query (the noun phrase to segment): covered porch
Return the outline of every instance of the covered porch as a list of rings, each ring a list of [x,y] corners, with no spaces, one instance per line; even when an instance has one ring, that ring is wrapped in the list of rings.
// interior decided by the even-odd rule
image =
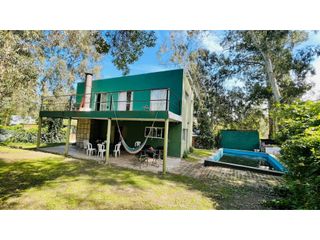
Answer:
[[[152,172],[157,173],[162,172],[163,160],[158,158],[156,165],[150,157],[148,162],[140,163],[137,156],[129,154],[122,150],[120,157],[115,157],[110,155],[109,159],[109,163],[115,166],[123,167],[133,169]],[[70,145],[68,155],[73,158],[91,161],[96,162],[100,162],[105,159],[97,156],[88,156],[83,149],[73,145]],[[61,146],[47,147],[37,149],[40,151],[56,154],[63,155],[65,152],[65,145],[59,145]],[[166,167],[169,172],[174,170],[179,166],[181,162],[181,158],[168,157],[168,161]]]
[[[139,163],[137,157],[129,154],[122,148],[121,153],[122,159],[112,157],[114,146],[121,140],[119,134],[118,127],[125,141],[129,146],[134,146],[135,141],[143,142],[147,135],[152,127],[156,134],[148,139],[146,145],[161,151],[161,159],[158,160],[156,169],[150,163],[147,167],[154,172],[158,172],[161,168],[164,175],[170,166],[176,165],[177,160],[173,161],[171,159],[179,159],[180,153],[181,123],[175,116],[169,115],[168,119],[150,118],[116,118],[82,118],[72,117],[68,118],[68,123],[66,135],[66,145],[57,147],[40,149],[42,151],[47,151],[51,153],[63,154],[66,156],[71,156],[77,158],[103,161],[107,164],[111,163],[117,165],[121,162],[121,166],[132,167],[136,164],[135,168],[140,169],[143,167]],[[83,148],[83,140],[88,140],[97,150],[97,143],[105,142],[105,157],[102,159],[97,156],[87,156]],[[75,145],[71,145],[70,140],[70,127],[72,119],[78,120]],[[40,146],[41,136],[41,116],[39,123],[38,142],[38,146]],[[135,158],[137,161],[133,161]]]

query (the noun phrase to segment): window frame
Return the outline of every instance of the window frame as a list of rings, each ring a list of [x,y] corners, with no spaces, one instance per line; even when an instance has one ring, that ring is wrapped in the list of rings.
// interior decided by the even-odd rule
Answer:
[[[169,105],[168,107],[169,97],[170,95],[168,89],[164,88],[160,88],[162,89],[151,89],[150,94],[150,111],[168,111]],[[154,97],[158,95],[156,94],[160,94],[161,96],[161,92],[166,94],[165,95],[164,98],[156,98]]]
[[[110,111],[110,102],[108,100],[108,95],[110,95],[106,92],[98,92],[100,93],[95,93],[95,111],[103,112],[106,111]],[[103,94],[105,97],[105,102],[102,102]],[[100,99],[99,100],[99,101],[96,100]]]
[[[157,127],[147,126],[146,128],[145,126],[144,136],[146,137],[148,136],[147,131],[147,129],[149,129],[148,134],[151,130],[152,131],[151,136],[150,134],[149,138],[158,139],[164,139],[164,128],[162,127]],[[158,132],[160,132],[161,137],[158,136]]]

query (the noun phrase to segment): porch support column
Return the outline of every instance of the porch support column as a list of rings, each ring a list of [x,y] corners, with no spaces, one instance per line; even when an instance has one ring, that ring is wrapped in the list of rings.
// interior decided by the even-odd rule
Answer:
[[[71,118],[69,118],[68,121],[67,129],[66,134],[66,140],[65,149],[64,156],[67,156],[69,151],[69,147],[70,135],[71,122]]]
[[[42,118],[43,117],[39,116],[38,125],[37,140],[37,145],[36,145],[38,149],[40,147],[41,141],[41,132],[42,122]]]
[[[168,139],[169,123],[169,119],[165,119],[164,137],[164,141],[163,158],[163,175],[167,174],[166,173],[166,164],[167,160],[168,144]]]
[[[108,119],[107,122],[107,128],[106,143],[106,154],[105,156],[106,160],[106,164],[110,165],[110,158],[109,154],[110,150],[110,144],[111,128],[111,119]]]

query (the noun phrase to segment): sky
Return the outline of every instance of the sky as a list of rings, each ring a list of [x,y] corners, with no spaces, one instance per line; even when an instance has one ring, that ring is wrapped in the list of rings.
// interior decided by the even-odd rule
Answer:
[[[130,66],[130,71],[129,75],[132,75],[152,72],[163,71],[175,68],[171,65],[161,63],[160,59],[158,57],[158,52],[163,42],[169,35],[169,31],[155,31],[157,39],[155,47],[151,48],[145,48],[143,54],[138,61],[131,65]],[[122,75],[122,72],[116,69],[112,62],[112,59],[110,55],[108,55],[103,59],[102,66],[101,77],[103,78],[118,77]]]
[[[155,31],[157,38],[155,47],[151,48],[146,48],[143,54],[138,61],[131,65],[130,66],[130,71],[129,75],[133,75],[138,74],[168,70],[178,68],[170,63],[165,63],[159,59],[158,52],[160,48],[163,43],[169,36],[169,31]],[[209,33],[202,36],[199,42],[199,44],[206,48],[210,51],[214,52],[220,52],[224,50],[219,43],[222,37],[223,31],[210,31]],[[311,82],[314,86],[310,91],[303,96],[304,100],[310,99],[311,100],[316,100],[320,99],[320,57],[313,62],[316,70],[316,75],[312,76],[308,76],[307,81]],[[100,74],[99,78],[105,78],[118,77],[122,75],[121,71],[117,70],[112,63],[110,56],[106,56],[102,61],[102,70]],[[316,44],[320,44],[320,32],[310,32],[310,37],[308,41],[303,44],[307,45]],[[241,82],[237,81],[237,79],[230,79],[227,83],[227,87],[231,88],[234,86],[241,86]]]

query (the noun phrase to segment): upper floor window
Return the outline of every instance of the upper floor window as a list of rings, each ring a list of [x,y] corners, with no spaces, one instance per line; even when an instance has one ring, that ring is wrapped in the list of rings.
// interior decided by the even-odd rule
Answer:
[[[95,109],[97,111],[105,111],[109,110],[107,106],[107,93],[98,93],[96,94]]]
[[[167,102],[168,98],[167,93],[168,95],[168,90],[166,89],[160,89],[158,90],[151,90],[150,103],[150,110],[153,111],[166,111],[167,109]]]
[[[133,103],[133,92],[131,91],[123,91],[125,92],[120,92],[118,98],[118,110],[121,111],[132,111]]]

